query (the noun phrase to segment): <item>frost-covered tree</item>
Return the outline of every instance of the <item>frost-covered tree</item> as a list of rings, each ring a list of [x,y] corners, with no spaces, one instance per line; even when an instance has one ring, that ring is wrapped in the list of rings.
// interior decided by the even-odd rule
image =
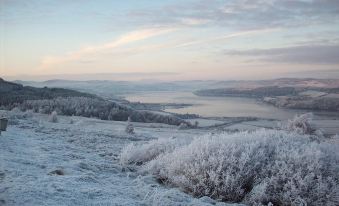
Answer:
[[[66,97],[62,98],[39,100],[28,100],[23,102],[20,106],[22,110],[30,109],[36,112],[47,114],[57,110],[58,114],[72,116],[72,115],[88,117],[95,117],[100,119],[107,120],[126,121],[129,116],[136,122],[155,122],[169,124],[173,125],[177,125],[185,121],[173,115],[162,115],[157,113],[146,111],[141,111],[135,110],[129,107],[121,105],[115,102],[107,101],[100,99],[85,97]]]

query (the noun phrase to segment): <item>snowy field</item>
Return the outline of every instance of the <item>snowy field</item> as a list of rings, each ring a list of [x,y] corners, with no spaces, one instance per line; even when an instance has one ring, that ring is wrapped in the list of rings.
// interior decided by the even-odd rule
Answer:
[[[195,198],[174,188],[161,185],[151,176],[140,176],[135,172],[124,169],[119,163],[119,156],[122,148],[131,143],[140,143],[157,138],[189,138],[207,133],[209,131],[196,129],[188,130],[179,130],[175,127],[161,124],[152,124],[134,123],[135,135],[129,135],[124,132],[127,122],[117,122],[78,117],[59,116],[57,123],[48,122],[48,115],[36,114],[23,116],[23,114],[14,115],[6,111],[0,111],[0,116],[7,116],[11,118],[6,132],[2,132],[0,139],[0,205],[238,205],[217,202],[207,197]]]
[[[57,122],[51,122],[51,116],[29,112],[5,111],[0,111],[0,116],[5,116],[9,118],[9,124],[6,132],[2,132],[0,139],[0,205],[240,205],[237,204],[218,202],[206,196],[198,194],[202,198],[195,198],[191,195],[183,192],[183,184],[181,175],[171,180],[172,175],[166,173],[172,171],[171,165],[178,161],[189,161],[185,159],[179,160],[183,157],[188,157],[186,153],[195,150],[191,149],[180,150],[181,146],[189,145],[197,137],[207,137],[205,139],[222,138],[214,147],[224,147],[219,151],[229,151],[227,142],[241,139],[237,135],[246,136],[246,133],[235,133],[235,139],[230,136],[217,136],[225,131],[241,131],[256,130],[262,128],[276,128],[280,121],[264,120],[234,122],[203,119],[195,119],[191,121],[200,121],[199,128],[193,129],[180,129],[176,126],[153,123],[133,123],[135,134],[128,134],[124,131],[128,122],[108,121],[81,117],[57,116]],[[337,132],[335,124],[339,120],[328,120],[316,119],[313,124],[319,127],[323,127],[326,131]],[[156,178],[166,178],[175,183],[176,187],[167,186],[158,182]],[[189,166],[190,162],[177,165],[179,174],[182,166]],[[185,153],[178,158],[171,155],[173,150],[177,153]],[[142,171],[140,165],[146,163],[147,172]],[[308,143],[302,140],[301,143],[308,149],[317,147],[307,147]],[[333,139],[334,147],[338,146],[338,139]],[[239,151],[247,151],[241,145],[240,143]],[[262,137],[270,133],[257,133]],[[314,151],[308,151],[312,154],[319,154]],[[159,167],[160,175],[155,168]],[[332,197],[337,193],[334,189]],[[201,144],[195,140],[194,144]],[[214,145],[212,141],[207,145]],[[295,147],[299,148],[297,141]],[[319,183],[313,183],[309,185],[316,185]],[[258,139],[259,143],[264,139]],[[208,146],[204,150],[212,148]],[[272,137],[276,138],[274,132]]]

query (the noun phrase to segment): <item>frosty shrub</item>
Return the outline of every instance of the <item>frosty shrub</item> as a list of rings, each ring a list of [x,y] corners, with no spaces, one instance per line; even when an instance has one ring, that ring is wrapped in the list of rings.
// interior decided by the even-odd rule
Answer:
[[[288,120],[287,124],[286,125],[282,125],[282,129],[289,130],[287,131],[292,131],[296,132],[300,134],[313,134],[316,130],[311,124],[313,118],[313,114],[311,113],[305,113],[307,114],[297,115],[291,120]]]
[[[14,107],[11,111],[11,112],[16,113],[22,113],[22,112],[18,107]]]
[[[53,122],[54,123],[58,122],[57,112],[55,111],[54,111],[50,114],[49,118],[49,122]]]
[[[70,118],[69,123],[70,124],[74,124],[74,122],[73,118]]]
[[[120,156],[120,163],[125,166],[130,164],[141,165],[154,159],[160,155],[161,154],[170,152],[180,145],[184,145],[186,143],[182,140],[180,140],[175,138],[171,138],[167,139],[168,138],[164,139],[160,139],[152,140],[147,143],[140,145],[130,144],[123,148],[122,152]]]
[[[24,118],[24,113],[19,109],[21,108],[15,107],[7,114],[9,115],[9,119],[13,120],[20,119]]]
[[[128,117],[127,124],[125,130],[126,133],[129,134],[134,134],[134,127],[132,123],[131,124],[131,119],[132,118]]]
[[[130,123],[128,123],[125,129],[125,132],[128,134],[134,134],[134,128],[132,124]]]
[[[23,117],[26,118],[32,118],[33,116],[33,110],[28,110],[24,112]]]
[[[179,130],[188,129],[189,127],[189,125],[185,122],[184,122],[180,123],[180,125],[178,127]]]
[[[124,149],[120,160],[126,164],[143,163],[142,170],[150,173],[160,180],[181,189],[198,197],[207,196],[218,200],[234,202],[240,202],[252,205],[266,205],[270,202],[274,205],[338,205],[339,189],[338,183],[339,179],[339,155],[338,144],[331,144],[325,141],[319,142],[310,140],[310,136],[281,130],[259,130],[251,132],[225,133],[205,136],[197,138],[186,144],[176,144],[169,140],[156,140],[138,147],[131,145]]]

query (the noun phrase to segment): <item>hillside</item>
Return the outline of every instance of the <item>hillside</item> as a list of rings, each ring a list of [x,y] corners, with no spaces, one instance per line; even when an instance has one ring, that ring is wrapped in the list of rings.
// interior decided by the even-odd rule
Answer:
[[[179,125],[185,121],[180,118],[173,115],[164,115],[154,112],[148,111],[136,110],[128,106],[112,101],[105,100],[92,94],[84,93],[72,90],[60,88],[37,88],[5,81],[1,79],[0,84],[0,108],[7,109],[12,109],[16,107],[23,111],[30,110],[41,113],[49,114],[55,111],[59,114],[71,116],[73,115],[77,116],[92,117],[98,118],[104,120],[109,120],[126,121],[130,116],[133,122],[152,122],[163,123],[173,125]]]
[[[80,92],[74,90],[59,88],[46,88],[48,87],[41,88],[37,88],[29,86],[24,86],[20,84],[15,83],[6,81],[0,78],[0,106],[9,106],[13,104],[18,104],[22,103],[26,100],[50,99],[52,99],[59,97],[79,97],[100,98],[91,94]]]
[[[312,139],[308,136],[276,130],[256,130],[261,127],[246,126],[253,132],[235,132],[226,123],[225,128],[201,128],[179,130],[175,126],[159,124],[133,123],[136,134],[127,134],[124,130],[128,123],[119,121],[107,121],[81,117],[58,116],[58,122],[49,122],[49,115],[33,113],[30,117],[19,111],[0,111],[0,116],[7,116],[9,120],[7,131],[1,134],[0,143],[0,205],[113,205],[117,202],[122,203],[117,205],[150,205],[245,206],[229,200],[241,195],[237,202],[251,203],[256,196],[260,202],[265,197],[258,193],[247,193],[263,188],[270,199],[286,197],[279,194],[284,194],[292,200],[296,194],[310,203],[321,198],[324,202],[306,205],[331,205],[337,194],[332,182],[338,180],[337,166],[338,160],[330,157],[338,157],[338,139]],[[223,199],[225,191],[230,191],[231,199]],[[235,193],[242,189],[239,185],[250,189],[243,192]],[[185,180],[189,180],[186,188],[182,187]],[[264,184],[257,185],[268,179],[268,187]],[[162,169],[162,175],[156,172],[156,168]],[[291,185],[295,189],[282,190]],[[178,184],[172,184],[174,178],[178,180]],[[199,186],[200,190],[189,190]],[[155,167],[147,167],[153,162]],[[257,179],[253,182],[253,173]],[[245,200],[245,195],[252,198]],[[219,184],[223,187],[213,187]],[[169,175],[170,170],[174,173]],[[225,175],[231,176],[226,179]],[[137,160],[138,164],[133,164]],[[285,175],[280,175],[282,171]]]
[[[138,94],[151,91],[154,92],[182,91],[188,91],[190,92],[199,89],[213,88],[216,81],[180,81],[166,82],[150,80],[138,81],[122,81],[100,80],[89,80],[85,81],[71,80],[53,79],[55,80],[39,81],[23,81],[17,80],[13,82],[28,86],[38,87],[41,88],[46,87],[61,88],[65,88],[98,95],[98,96],[116,101],[124,101],[125,95],[132,94]]]
[[[78,117],[58,116],[58,122],[52,123],[48,121],[48,115],[34,113],[31,117],[21,118],[21,112],[5,111],[0,111],[0,116],[4,115],[9,117],[9,125],[6,132],[2,133],[0,137],[0,160],[1,164],[0,171],[0,205],[117,205],[113,203],[120,205],[134,205],[138,206],[155,205],[160,202],[170,205],[190,205],[213,206],[216,201],[206,202],[205,198],[198,199],[182,192],[179,189],[164,187],[151,177],[140,177],[134,172],[125,172],[120,164],[118,159],[122,147],[130,143],[142,142],[159,137],[168,138],[175,136],[179,138],[187,138],[197,134],[201,134],[205,131],[183,130],[178,134],[177,127],[160,124],[134,123],[136,134],[132,135],[124,133],[127,122],[97,120],[90,118]],[[220,206],[233,205],[219,203]],[[69,123],[71,118],[74,123]]]

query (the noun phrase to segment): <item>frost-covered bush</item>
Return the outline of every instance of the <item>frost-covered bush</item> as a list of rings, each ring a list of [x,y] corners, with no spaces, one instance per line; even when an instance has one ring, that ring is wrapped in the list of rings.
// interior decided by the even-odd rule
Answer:
[[[291,131],[296,132],[300,134],[313,134],[316,130],[312,125],[311,123],[313,118],[313,114],[311,113],[305,113],[307,114],[296,115],[293,119],[289,120],[288,121],[286,125],[282,125],[282,129],[284,129],[288,131]]]
[[[22,119],[24,114],[18,107],[14,107],[9,113],[9,115],[8,113],[10,119],[13,120],[18,119]]]
[[[18,107],[14,107],[11,111],[11,112],[16,113],[22,113],[22,112]]]
[[[31,110],[26,110],[25,112],[20,109],[21,108],[15,107],[8,113],[10,119],[15,120],[13,119],[17,119],[32,118],[33,116],[33,111]]]
[[[33,116],[33,110],[28,110],[24,112],[23,117],[26,118],[32,118]]]
[[[55,111],[54,111],[50,114],[49,118],[49,122],[53,122],[54,123],[58,122],[57,112]]]
[[[188,129],[189,127],[189,125],[185,122],[184,122],[180,123],[180,125],[178,127],[179,130]]]
[[[167,139],[168,138],[164,139],[160,139],[152,140],[147,143],[140,145],[130,144],[123,148],[122,152],[120,156],[120,163],[125,166],[130,164],[141,165],[154,159],[160,155],[161,154],[170,152],[180,145],[184,145],[186,141],[184,140],[180,140],[175,138],[171,138]]]
[[[74,124],[74,122],[75,122],[73,118],[70,118],[69,123],[70,124]]]
[[[128,134],[134,134],[134,127],[132,123],[131,124],[131,119],[132,118],[128,117],[127,126],[126,124],[125,132]]]
[[[271,202],[275,205],[299,205],[305,203],[309,205],[338,205],[339,189],[339,156],[338,143],[332,144],[325,141],[320,142],[312,141],[310,136],[281,130],[260,130],[251,132],[241,132],[230,134],[226,133],[213,135],[209,135],[194,139],[190,144],[177,144],[161,140],[154,141],[139,147],[135,146],[128,146],[123,152],[121,161],[127,164],[144,163],[143,170],[152,174],[157,178],[172,185],[176,186],[187,192],[199,197],[208,196],[219,200],[246,203],[252,205],[266,205]]]

